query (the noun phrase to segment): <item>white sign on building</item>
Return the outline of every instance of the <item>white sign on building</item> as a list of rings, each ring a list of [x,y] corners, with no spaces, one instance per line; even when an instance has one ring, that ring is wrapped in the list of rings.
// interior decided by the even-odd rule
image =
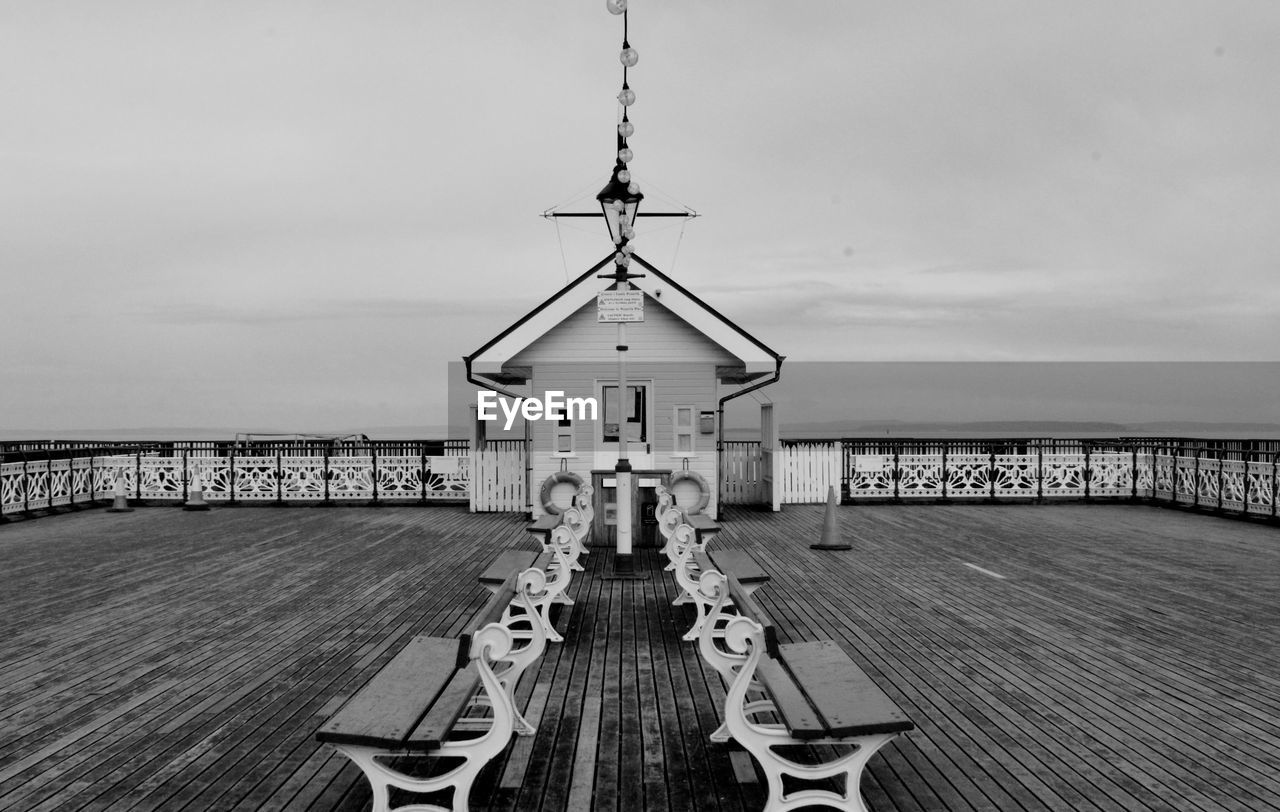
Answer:
[[[644,322],[644,291],[636,290],[620,291],[616,290],[600,291],[597,295],[598,323],[632,322]]]

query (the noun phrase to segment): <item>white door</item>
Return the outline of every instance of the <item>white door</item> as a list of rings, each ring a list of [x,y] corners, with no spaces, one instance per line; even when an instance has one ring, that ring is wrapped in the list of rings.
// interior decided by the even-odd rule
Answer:
[[[627,390],[620,409],[617,380],[603,380],[596,383],[598,400],[602,405],[602,417],[596,424],[595,469],[611,469],[615,467],[619,456],[619,438],[626,437],[627,455],[634,469],[651,469],[654,465],[654,417],[652,381],[628,381]]]

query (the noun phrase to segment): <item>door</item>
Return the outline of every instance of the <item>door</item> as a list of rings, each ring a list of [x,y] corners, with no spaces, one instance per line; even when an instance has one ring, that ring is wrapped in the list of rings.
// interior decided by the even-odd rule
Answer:
[[[612,469],[618,461],[620,438],[625,437],[628,458],[634,468],[645,469],[654,467],[653,441],[654,427],[653,390],[652,381],[628,381],[626,394],[620,402],[617,381],[597,381],[598,400],[602,405],[602,419],[596,423],[595,469]]]

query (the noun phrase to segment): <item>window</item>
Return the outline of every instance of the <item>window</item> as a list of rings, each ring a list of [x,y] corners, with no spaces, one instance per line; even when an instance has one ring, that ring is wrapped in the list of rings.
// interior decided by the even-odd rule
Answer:
[[[553,428],[554,435],[553,456],[563,456],[568,457],[575,456],[574,441],[574,431],[571,418],[569,418],[566,411],[565,416],[558,420]]]
[[[629,442],[648,443],[647,396],[647,386],[643,384],[627,386],[628,393],[625,401],[626,413],[625,417],[626,435]],[[602,397],[604,402],[603,441],[617,443],[619,438],[619,418],[618,385],[602,385]]]
[[[696,437],[697,407],[689,405],[684,406],[678,405],[674,407],[673,424],[673,456],[688,457],[695,456],[696,452],[695,435]]]

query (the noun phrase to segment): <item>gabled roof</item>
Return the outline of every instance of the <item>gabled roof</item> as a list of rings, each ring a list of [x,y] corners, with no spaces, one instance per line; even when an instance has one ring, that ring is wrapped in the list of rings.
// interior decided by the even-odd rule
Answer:
[[[660,304],[744,363],[741,368],[718,370],[722,379],[742,383],[776,371],[782,357],[639,256],[632,254],[632,261],[645,269],[646,276],[629,280],[633,287],[656,299],[655,290],[661,289]],[[604,285],[595,275],[613,260],[610,254],[470,355],[464,357],[472,373],[499,382],[508,383],[523,376],[520,371],[504,370],[502,365],[593,300]]]

